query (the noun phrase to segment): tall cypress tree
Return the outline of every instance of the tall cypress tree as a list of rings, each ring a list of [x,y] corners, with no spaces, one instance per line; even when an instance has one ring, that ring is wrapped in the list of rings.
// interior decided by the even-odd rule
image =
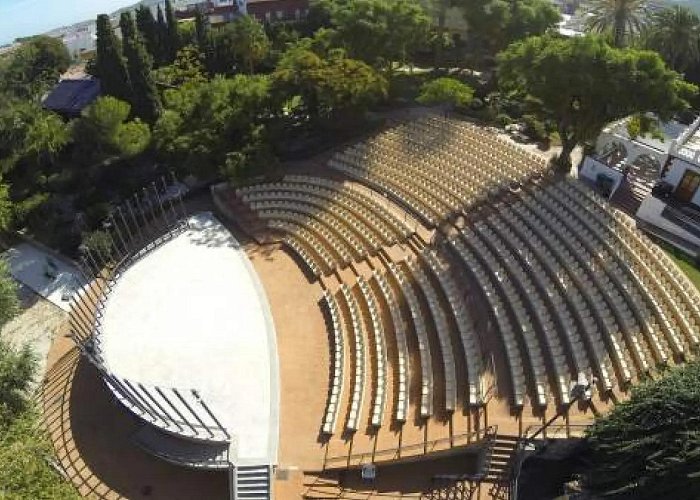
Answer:
[[[150,8],[144,5],[140,5],[136,11],[136,24],[141,36],[145,43],[146,47],[154,62],[157,65],[160,60],[158,53],[159,51],[158,28],[156,24],[156,21]]]
[[[152,73],[152,60],[146,49],[142,40],[137,31],[132,16],[128,11],[121,14],[120,25],[124,47],[124,51],[127,61],[127,66],[133,92],[133,98],[132,102],[134,114],[151,123],[155,122],[161,111],[161,105],[159,96]]]
[[[202,9],[197,8],[195,14],[195,31],[196,41],[200,51],[203,53],[206,53],[208,44],[209,26]]]
[[[94,65],[96,76],[100,78],[103,93],[125,101],[130,101],[132,96],[126,63],[123,56],[120,43],[113,31],[109,17],[103,13],[96,18],[96,57]]]
[[[176,19],[172,5],[170,0],[165,0],[165,18],[167,25],[167,38],[165,46],[167,50],[168,63],[173,62],[180,47],[180,39],[177,19]]]
[[[166,59],[168,31],[167,23],[166,23],[163,11],[159,3],[157,10],[156,33],[158,44],[158,54],[156,60],[156,65],[159,66],[166,64]]]

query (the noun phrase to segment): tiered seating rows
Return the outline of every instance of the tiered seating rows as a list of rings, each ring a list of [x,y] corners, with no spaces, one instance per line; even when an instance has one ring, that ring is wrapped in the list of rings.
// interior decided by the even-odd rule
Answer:
[[[520,291],[519,295],[525,297],[534,312],[535,323],[543,334],[544,342],[546,346],[554,376],[558,396],[561,403],[565,404],[569,402],[569,372],[566,357],[550,314],[529,274],[511,254],[502,241],[495,233],[483,223],[478,223],[475,227],[484,240],[495,252]],[[526,309],[516,302],[512,304],[523,326],[531,315]],[[526,334],[531,333],[536,335],[532,320]],[[532,343],[525,342],[528,348]],[[538,343],[535,339],[533,344]]]
[[[534,405],[547,406],[547,376],[544,360],[531,319],[525,308],[521,298],[507,272],[497,260],[491,251],[481,239],[472,230],[466,229],[462,233],[463,239],[474,251],[478,258],[482,260],[484,264],[493,277],[497,287],[500,291],[501,298],[511,312],[516,321],[516,329],[525,346],[525,350],[531,370],[535,393]]]
[[[269,191],[248,196],[251,209],[297,209],[301,206],[301,212],[320,219],[322,214],[329,214],[339,220],[345,221],[348,225],[363,242],[368,245],[371,251],[375,252],[385,244],[384,235],[377,229],[369,227],[366,223],[360,220],[351,212],[337,204],[330,204],[322,198],[317,197],[303,193],[280,191]],[[386,238],[390,240],[392,236],[387,233]]]
[[[513,390],[513,405],[518,406],[523,406],[526,394],[526,381],[520,351],[511,322],[506,313],[504,305],[495,288],[480,262],[476,258],[473,252],[466,247],[460,239],[450,239],[449,243],[455,250],[466,267],[476,279],[487,299],[497,323],[505,349],[507,362],[511,379],[511,386]]]
[[[685,348],[681,340],[675,332],[675,325],[671,325],[664,307],[657,301],[649,287],[650,276],[640,271],[639,267],[634,265],[634,260],[629,258],[629,248],[615,240],[592,216],[583,217],[579,212],[568,208],[568,220],[576,219],[591,232],[602,249],[599,253],[599,260],[610,261],[608,265],[613,267],[614,276],[630,298],[630,305],[636,316],[658,360],[663,363],[667,362],[669,357],[668,348],[669,343],[675,354],[682,354]],[[575,203],[562,192],[548,189],[548,193],[553,196],[546,201],[551,206],[570,206]],[[585,208],[581,208],[584,214],[589,215]]]
[[[399,237],[409,237],[414,231],[400,219],[390,212],[384,207],[365,194],[358,191],[351,186],[347,186],[339,182],[311,176],[299,175],[288,175],[284,178],[287,183],[296,183],[297,186],[306,188],[312,192],[324,193],[328,195],[333,192],[333,199],[340,201],[338,203],[351,202],[358,207],[358,213],[364,216],[375,216],[385,223],[389,225]]]
[[[698,292],[687,281],[686,276],[678,276],[678,272],[674,266],[669,266],[668,258],[662,251],[648,241],[644,241],[639,233],[620,220],[622,216],[611,215],[591,199],[587,198],[571,185],[567,183],[558,186],[556,193],[567,201],[576,203],[583,209],[588,210],[593,217],[591,221],[599,235],[620,252],[632,256],[626,263],[637,271],[644,286],[647,298],[655,310],[670,344],[676,353],[682,353],[684,340],[677,336],[676,329],[685,334],[685,340],[693,347],[699,346],[700,310],[698,303]],[[651,268],[651,263],[657,264],[661,271]],[[663,300],[659,302],[655,296],[661,296]]]
[[[622,378],[621,383],[626,384],[631,380],[632,374],[623,349],[624,342],[616,319],[612,313],[608,304],[598,288],[594,286],[593,277],[595,273],[568,243],[566,239],[555,233],[522,202],[511,205],[514,225],[521,225],[537,235],[541,243],[549,248],[563,268],[568,270],[570,277],[585,297],[595,314],[595,319],[584,316],[584,320],[593,330],[600,325],[605,333],[604,337],[610,343],[613,356]],[[586,301],[580,300],[575,303],[577,310],[583,311]]]
[[[359,240],[357,236],[348,230],[347,226],[336,217],[325,211],[319,211],[311,206],[304,203],[281,201],[283,202],[271,201],[269,202],[252,202],[250,206],[252,210],[256,210],[260,218],[267,219],[284,218],[297,220],[303,225],[309,225],[313,221],[323,225],[330,231],[337,235],[342,244],[352,252],[355,258],[362,258],[369,254],[371,250],[369,247]]]
[[[435,328],[438,338],[444,373],[445,391],[445,408],[449,411],[454,411],[457,403],[456,374],[455,362],[449,328],[445,314],[438,300],[433,287],[425,273],[415,261],[410,261],[407,266],[410,273],[418,284],[426,300]]]
[[[420,358],[421,372],[421,392],[420,413],[421,417],[425,418],[433,415],[433,377],[431,355],[430,347],[424,319],[416,294],[404,271],[395,264],[391,262],[388,266],[390,272],[398,284],[406,301],[413,324],[416,335]]]
[[[481,378],[483,370],[482,361],[483,356],[468,308],[453,279],[442,260],[434,252],[424,251],[423,257],[434,275],[438,278],[444,293],[448,301],[457,326],[464,353],[464,361],[468,374],[468,384],[466,398],[470,405],[478,405],[482,403],[482,387]]]
[[[332,324],[331,363],[331,385],[324,419],[322,427],[324,433],[329,434],[333,434],[335,429],[340,403],[343,395],[344,373],[344,356],[345,350],[343,333],[338,306],[333,295],[324,290],[324,302],[327,306]]]
[[[556,319],[565,338],[578,380],[586,378],[590,371],[584,340],[573,316],[578,311],[574,305],[577,301],[583,306],[584,314],[579,317],[583,333],[589,337],[589,343],[598,343],[597,348],[593,348],[599,375],[602,379],[603,385],[608,389],[612,388],[612,382],[604,364],[605,349],[602,340],[593,325],[584,321],[584,316],[591,316],[587,304],[583,303],[580,294],[571,281],[560,275],[567,273],[564,269],[556,267],[556,260],[543,245],[536,241],[536,236],[523,230],[520,226],[509,227],[504,216],[504,222],[494,214],[488,218],[488,225],[496,231],[508,246],[512,254],[519,256],[520,260],[527,268],[550,305],[554,309]],[[548,267],[547,271],[543,266]]]
[[[410,207],[430,227],[451,213],[458,212],[483,198],[484,193],[497,191],[509,182],[520,182],[542,170],[544,164],[543,159],[526,153],[475,127],[438,119],[426,119],[396,128],[338,154],[329,162],[330,166],[387,191]]]
[[[410,356],[405,325],[394,292],[385,275],[375,271],[373,275],[383,297],[388,306],[391,318],[397,346],[397,404],[395,414],[396,421],[401,422],[405,422],[407,418],[409,403],[409,378]]]
[[[376,427],[381,427],[386,403],[387,354],[384,330],[380,313],[374,294],[369,285],[361,276],[358,280],[358,287],[363,298],[366,304],[373,333],[377,371],[374,381],[374,400],[372,405],[371,420],[372,425]]]
[[[365,334],[356,300],[346,284],[342,284],[340,288],[340,296],[344,299],[349,315],[347,324],[351,325],[351,329],[353,337],[354,357],[354,368],[353,391],[351,395],[350,406],[346,426],[347,431],[356,431],[359,427],[359,421],[362,411],[364,399],[365,385],[366,347]]]
[[[290,233],[283,241],[296,252],[308,266],[315,276],[321,276],[336,267],[336,259],[330,255],[326,248],[316,236],[298,224],[281,220],[271,220],[267,225],[271,228]],[[315,249],[313,252],[307,251],[304,247]],[[314,256],[314,254],[319,256],[320,262]]]

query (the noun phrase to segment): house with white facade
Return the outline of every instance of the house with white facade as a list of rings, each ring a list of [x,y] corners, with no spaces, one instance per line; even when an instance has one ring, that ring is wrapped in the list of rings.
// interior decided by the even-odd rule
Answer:
[[[610,124],[599,136],[596,146],[596,154],[585,159],[579,175],[598,185],[605,185],[611,187],[608,194],[613,203],[617,202],[636,218],[638,225],[652,235],[671,244],[696,258],[700,258],[700,116],[688,125],[674,120],[661,124],[659,132],[655,137],[647,136],[631,137],[627,129],[628,119]]]

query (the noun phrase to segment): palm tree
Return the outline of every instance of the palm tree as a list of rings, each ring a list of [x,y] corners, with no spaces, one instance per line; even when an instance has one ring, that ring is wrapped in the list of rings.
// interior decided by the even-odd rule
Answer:
[[[653,15],[645,39],[645,47],[658,51],[672,69],[681,72],[685,71],[694,64],[700,61],[700,17],[685,6],[677,6],[659,11]]]
[[[587,22],[589,30],[600,33],[612,32],[614,47],[622,47],[634,36],[640,33],[648,20],[648,8],[646,0],[592,0],[591,5],[590,16]]]

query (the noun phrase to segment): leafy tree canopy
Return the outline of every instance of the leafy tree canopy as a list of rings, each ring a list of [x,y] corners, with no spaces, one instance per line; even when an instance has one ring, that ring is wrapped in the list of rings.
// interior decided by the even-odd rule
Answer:
[[[695,86],[682,80],[680,75],[668,69],[658,54],[649,51],[612,48],[599,38],[591,36],[569,38],[565,39],[551,36],[529,38],[513,44],[499,55],[499,81],[503,89],[523,99],[528,99],[537,103],[535,111],[539,118],[553,121],[561,138],[563,149],[560,159],[564,166],[570,165],[570,153],[576,145],[596,138],[603,126],[611,121],[637,113],[654,112],[661,120],[668,120],[675,113],[688,107],[688,99],[698,91]]]
[[[161,109],[160,99],[152,73],[153,60],[147,51],[130,13],[125,11],[121,16],[120,25],[124,47],[124,54],[127,60],[127,68],[132,90],[132,102],[134,114],[152,124],[159,116]]]
[[[588,432],[588,440],[592,449],[592,466],[586,477],[586,487],[596,494],[606,498],[634,498],[640,500],[666,498],[685,500],[697,499],[700,495],[700,403],[700,364],[692,363],[672,370],[659,380],[646,383],[634,388],[630,399],[617,405],[608,415],[597,420]]]
[[[0,168],[3,174],[11,173],[19,164],[23,165],[26,174],[34,172],[35,168],[49,163],[54,160],[70,140],[69,128],[58,116],[48,111],[43,110],[38,103],[25,100],[8,100],[0,110]]]
[[[677,5],[673,7],[655,12],[652,16],[644,34],[644,46],[660,53],[669,66],[676,71],[685,71],[700,61],[700,17],[686,6]]]
[[[147,148],[150,142],[150,131],[148,125],[138,119],[127,121],[130,114],[130,105],[113,97],[101,97],[84,110],[82,117],[75,122],[73,129],[73,135],[77,151],[80,157],[90,162],[100,161],[112,157],[130,157],[138,154]]]
[[[0,497],[11,499],[52,499],[57,498],[71,500],[79,498],[72,485],[66,482],[52,469],[47,460],[52,454],[51,446],[39,424],[39,415],[31,403],[30,396],[31,385],[36,375],[36,358],[28,346],[18,349],[13,347],[4,339],[0,338]],[[18,302],[15,282],[11,279],[6,261],[0,261],[0,328],[18,312]]]
[[[423,104],[431,105],[435,104],[446,105],[453,107],[457,106],[464,107],[468,106],[472,101],[474,94],[474,90],[469,86],[454,78],[442,77],[424,83],[417,101]]]
[[[469,35],[474,47],[487,53],[493,55],[507,47],[512,42],[529,36],[542,35],[559,21],[560,15],[556,7],[548,0],[457,0],[457,4],[463,9],[464,16],[469,28]]]
[[[242,150],[248,143],[255,126],[265,114],[269,106],[269,81],[268,77],[239,75],[233,78],[216,77],[211,81],[202,83],[190,82],[177,89],[165,91],[165,111],[154,128],[154,139],[158,150],[165,159],[180,167],[186,172],[205,177],[217,174],[226,162],[227,154]]]
[[[387,81],[371,67],[362,61],[347,58],[343,50],[328,49],[323,36],[312,39],[303,39],[282,56],[273,75],[274,88],[277,94],[282,94],[286,100],[298,95],[302,97],[307,113],[313,118],[324,116],[340,111],[346,111],[352,108],[356,111],[364,110],[368,104],[387,96]]]
[[[122,50],[121,43],[113,31],[110,19],[107,15],[99,15],[96,22],[96,56],[94,62],[93,69],[95,76],[99,77],[103,94],[127,101],[132,100],[132,91],[125,59]]]
[[[10,275],[8,265],[6,261],[0,259],[0,328],[17,314],[19,307],[16,285],[13,279]],[[3,357],[0,361],[0,394],[4,395],[6,387],[10,393],[16,388],[15,384],[22,379],[21,375],[33,375],[26,367],[28,355],[24,354],[18,356],[14,356]],[[0,352],[5,352],[10,348],[0,345]],[[19,372],[20,378],[13,378],[12,372]],[[4,410],[0,410],[1,415]]]
[[[619,47],[625,46],[644,30],[646,24],[649,20],[649,2],[645,0],[592,0],[590,8],[591,15],[587,20],[587,28],[594,33],[610,35],[614,46]]]
[[[430,23],[430,19],[423,7],[417,0],[348,0],[336,2],[327,2],[325,7],[330,10],[332,23],[336,32],[336,42],[346,49],[349,57],[362,60],[369,64],[387,69],[390,73],[394,62],[405,63],[416,49],[424,45],[428,38]]]
[[[177,87],[189,82],[200,83],[206,81],[204,62],[204,58],[198,48],[193,45],[187,45],[180,50],[173,64],[160,68],[154,72],[154,78],[157,83],[163,85],[170,87]]]
[[[7,92],[17,97],[24,98],[38,98],[58,81],[60,75],[67,70],[70,64],[70,56],[64,44],[58,39],[46,36],[37,36],[22,44],[11,57],[2,75],[2,84]]]
[[[264,59],[268,54],[270,47],[270,42],[263,27],[254,17],[245,15],[238,18],[232,23],[232,28],[230,32],[231,38],[231,46],[235,54],[242,60],[245,69],[249,74],[253,74],[255,65]]]

